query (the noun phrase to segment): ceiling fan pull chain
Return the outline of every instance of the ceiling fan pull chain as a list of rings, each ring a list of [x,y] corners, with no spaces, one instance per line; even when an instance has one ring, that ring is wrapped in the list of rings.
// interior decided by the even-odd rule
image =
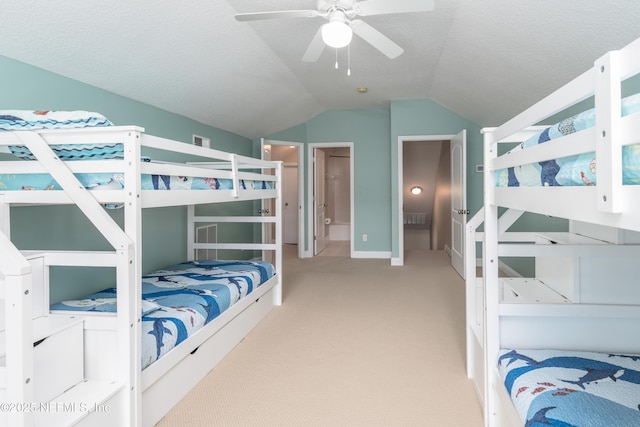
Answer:
[[[350,45],[348,45],[347,48],[347,75],[349,76],[351,75],[350,62]]]
[[[335,62],[335,69],[337,70],[339,68],[338,61],[338,50],[336,47],[335,52],[336,59]]]

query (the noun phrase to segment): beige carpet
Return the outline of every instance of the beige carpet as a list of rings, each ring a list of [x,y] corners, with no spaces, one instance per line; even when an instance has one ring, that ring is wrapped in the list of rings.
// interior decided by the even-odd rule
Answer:
[[[352,259],[326,256],[301,260],[294,258],[296,247],[287,247],[283,270],[284,288],[284,304],[278,307],[157,425],[162,427],[189,426],[324,426],[479,427],[483,425],[480,404],[465,373],[464,322],[464,283],[449,265],[449,259],[443,251],[405,252],[405,267],[391,267],[389,260]]]

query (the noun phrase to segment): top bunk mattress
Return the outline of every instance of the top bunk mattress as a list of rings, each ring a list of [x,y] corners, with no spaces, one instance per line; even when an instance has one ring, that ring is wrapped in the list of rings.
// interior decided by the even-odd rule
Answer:
[[[502,169],[495,172],[495,183],[497,187],[517,187],[522,186],[531,187],[572,186],[591,186],[597,184],[597,164],[595,152],[591,152],[578,155]],[[505,154],[506,155],[595,126],[595,109],[590,109],[553,125],[536,134]],[[640,144],[636,144],[622,147],[623,169],[623,185],[640,185]],[[636,94],[622,100],[622,116],[626,116],[640,111],[640,94]]]
[[[48,111],[0,110],[0,131],[31,131],[47,129],[73,129],[97,127],[107,127],[113,125],[107,118],[98,113],[86,111]],[[160,174],[142,174],[141,179],[141,190],[234,190],[233,180],[224,178],[164,175]],[[56,144],[49,146],[60,159],[65,161],[82,160],[124,160],[124,148],[122,143],[106,143]],[[0,191],[62,190],[61,186],[47,173],[23,174],[0,174]],[[84,187],[90,190],[119,190],[124,188],[124,177],[122,172],[114,171],[102,173],[76,173],[75,176]],[[240,190],[260,190],[275,189],[272,181],[239,179],[238,184]],[[7,147],[11,154],[22,160],[36,160],[27,147],[20,145],[12,145]],[[145,156],[140,161],[160,164],[167,163],[153,160]],[[113,204],[106,206],[112,208],[121,206]]]

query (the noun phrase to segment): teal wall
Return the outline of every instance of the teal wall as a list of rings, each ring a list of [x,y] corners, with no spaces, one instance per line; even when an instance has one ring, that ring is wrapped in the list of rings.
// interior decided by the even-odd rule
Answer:
[[[397,163],[397,136],[426,135],[451,135],[467,129],[467,201],[472,214],[482,205],[482,176],[475,172],[475,165],[482,163],[482,140],[479,126],[429,100],[391,101],[389,108],[327,111],[304,123],[268,136],[272,139],[305,143],[305,159],[308,159],[308,143],[350,142],[354,147],[354,195],[355,235],[368,234],[367,243],[356,237],[354,244],[356,251],[398,254]],[[139,102],[0,56],[1,89],[0,109],[78,109],[98,111],[110,118],[115,124],[135,124],[143,127],[149,133],[190,143],[192,133],[211,138],[213,147],[246,155],[259,156],[259,140],[251,141],[239,136]],[[34,235],[47,235],[53,248],[62,239],[71,248],[88,246],[98,249],[109,247],[94,231],[76,233],[70,240],[63,229],[50,225],[62,223],[75,224],[83,222],[81,214],[72,207],[56,207],[33,210],[13,208],[21,213],[15,216],[16,239],[21,248],[31,248],[35,241]],[[149,271],[162,265],[183,259],[185,251],[184,223],[185,209],[180,207],[145,210],[144,225],[152,231],[145,236],[144,270]],[[163,230],[164,237],[155,237],[154,229]],[[41,224],[37,233],[33,232],[34,222]],[[119,212],[115,211],[110,213],[120,222]],[[309,228],[305,211],[305,229]]]
[[[398,172],[397,168],[398,152],[398,136],[427,135],[452,135],[467,129],[467,202],[472,215],[482,206],[482,175],[475,172],[475,164],[482,164],[482,139],[479,126],[429,100],[391,101],[390,109],[334,110],[325,112],[308,121],[305,128],[297,127],[269,136],[269,139],[310,143],[339,142],[354,142],[354,183],[355,250],[389,253],[394,257],[399,255],[398,216]],[[364,232],[369,236],[366,243],[359,238]],[[305,230],[310,229],[305,211]],[[305,160],[309,154],[307,145],[305,146]],[[305,185],[307,176],[305,172]]]
[[[193,134],[210,138],[213,148],[251,156],[255,147],[252,141],[238,135],[200,123],[182,116],[57,75],[29,65],[0,56],[0,109],[65,110],[84,110],[101,112],[116,125],[137,125],[145,128],[147,133],[189,143]],[[73,206],[12,208],[12,238],[20,249],[65,249],[110,250],[109,245],[74,205]],[[146,209],[143,213],[143,273],[186,259],[186,207],[181,207]],[[113,272],[105,270],[96,276],[95,270],[70,272],[68,268],[57,268],[52,273],[53,279],[69,285],[52,289],[52,302],[66,298],[78,292],[73,288],[82,286],[83,292],[97,290],[113,285]],[[216,207],[217,214],[237,213],[238,208],[227,203]],[[253,227],[237,226],[233,234],[252,237],[255,231]],[[108,213],[122,225],[122,211],[114,210]],[[253,205],[244,204],[240,214],[249,214]]]
[[[398,224],[399,219],[398,200],[398,172],[397,168],[398,154],[398,137],[416,135],[454,135],[466,129],[467,140],[466,147],[467,167],[466,171],[467,181],[467,207],[470,211],[469,219],[481,208],[483,203],[482,174],[475,172],[475,165],[482,164],[482,136],[480,132],[481,128],[477,125],[430,100],[404,100],[391,102],[391,142],[390,147],[392,199],[394,200],[391,218],[392,224]],[[396,226],[392,226],[393,243],[392,248],[392,257],[399,257],[399,241],[398,230]]]
[[[389,111],[382,109],[368,109],[364,110],[333,110],[322,113],[307,123],[307,142],[313,143],[336,142],[353,142],[354,180],[354,233],[355,237],[354,246],[355,251],[389,251],[391,243],[390,222],[390,166],[388,154],[389,140]],[[359,238],[364,232],[369,236],[365,243]]]

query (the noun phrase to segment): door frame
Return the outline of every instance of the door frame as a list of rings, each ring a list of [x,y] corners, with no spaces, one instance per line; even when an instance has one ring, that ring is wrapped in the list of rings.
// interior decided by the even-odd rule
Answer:
[[[304,253],[304,217],[303,213],[304,193],[304,143],[287,141],[276,140],[261,138],[261,158],[264,159],[265,149],[265,145],[295,146],[297,150],[297,160],[298,166],[297,181],[298,203],[298,257],[303,259]]]
[[[466,262],[465,251],[465,233],[467,217],[467,201],[466,186],[467,176],[466,165],[467,161],[466,156],[466,129],[463,130],[452,138],[450,142],[451,164],[451,212],[450,216],[451,230],[451,243],[450,254],[452,266],[463,279],[465,278],[465,266]],[[456,206],[454,202],[454,197],[457,193],[455,189],[459,190],[460,205]],[[455,185],[456,167],[458,168],[459,174],[458,176],[459,180],[458,186]],[[459,147],[462,155],[458,156],[454,155]],[[457,158],[460,158],[460,164],[457,164]]]
[[[308,222],[307,245],[309,257],[314,257],[314,241],[315,229],[314,225],[315,221],[315,207],[314,180],[315,168],[313,167],[315,159],[314,153],[316,148],[322,149],[339,148],[349,148],[350,162],[350,254],[350,258],[354,257],[354,169],[355,159],[354,146],[354,142],[325,142],[323,143],[308,143],[307,172],[307,193],[309,196],[307,199],[307,216]]]
[[[439,142],[445,140],[451,141],[457,134],[448,134],[444,135],[410,135],[398,136],[398,153],[397,160],[398,182],[397,193],[398,191],[397,205],[398,217],[396,226],[398,238],[398,257],[390,259],[393,266],[404,266],[404,217],[403,212],[404,198],[404,194],[403,190],[404,186],[404,164],[403,160],[404,142],[411,142],[415,141],[428,143],[431,142]]]

